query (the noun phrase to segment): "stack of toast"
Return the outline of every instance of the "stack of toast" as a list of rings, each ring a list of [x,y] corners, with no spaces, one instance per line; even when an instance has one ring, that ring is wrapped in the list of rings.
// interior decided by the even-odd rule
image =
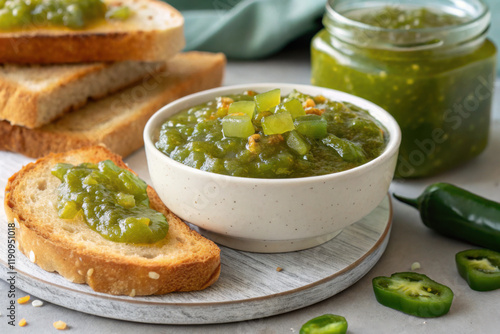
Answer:
[[[123,21],[109,21],[80,30],[34,27],[15,32],[0,32],[0,150],[13,151],[35,158],[54,152],[60,152],[101,143],[115,153],[125,157],[143,145],[142,136],[143,127],[150,116],[162,106],[185,95],[221,85],[225,63],[224,54],[193,52],[179,53],[184,46],[183,19],[179,12],[164,2],[153,0],[124,0],[119,2],[130,8],[133,15]]]
[[[167,237],[153,244],[129,244],[107,240],[89,227],[80,214],[71,219],[59,218],[56,206],[60,181],[50,173],[54,165],[61,162],[75,165],[111,160],[119,167],[128,169],[122,159],[143,145],[143,129],[149,117],[164,105],[185,95],[221,85],[226,60],[223,54],[195,52],[179,53],[184,45],[182,16],[166,3],[155,0],[119,0],[132,10],[132,16],[124,21],[111,21],[80,30],[35,27],[16,32],[0,32],[0,150],[14,151],[39,160],[25,166],[8,180],[5,192],[5,210],[10,228],[15,228],[15,245],[29,260],[47,271],[56,272],[75,283],[86,283],[96,291],[110,294],[135,296],[204,289],[216,281],[220,272],[220,248],[191,229],[164,206],[152,188],[147,187],[151,207],[165,215],[169,225]]]

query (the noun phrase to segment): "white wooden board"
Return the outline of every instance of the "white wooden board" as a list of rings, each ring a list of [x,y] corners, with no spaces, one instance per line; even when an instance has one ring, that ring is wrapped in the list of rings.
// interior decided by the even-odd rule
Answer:
[[[386,197],[380,205],[365,218],[342,231],[337,237],[322,245],[306,250],[288,253],[268,254],[249,253],[221,247],[222,268],[219,280],[208,289],[196,292],[173,293],[161,296],[137,297],[113,296],[95,292],[86,285],[71,283],[55,273],[45,272],[32,263],[16,249],[14,274],[6,265],[8,250],[5,242],[0,242],[0,273],[3,280],[15,274],[16,287],[46,301],[79,311],[105,317],[140,322],[170,324],[201,324],[230,322],[254,319],[284,313],[310,305],[335,295],[353,284],[367,273],[383,254],[389,239],[392,220],[392,210],[390,198]],[[0,152],[0,199],[3,203],[5,185],[8,177],[29,160],[10,153]],[[7,240],[7,225],[4,210],[1,205],[0,214],[0,240]],[[283,271],[276,271],[279,266]]]

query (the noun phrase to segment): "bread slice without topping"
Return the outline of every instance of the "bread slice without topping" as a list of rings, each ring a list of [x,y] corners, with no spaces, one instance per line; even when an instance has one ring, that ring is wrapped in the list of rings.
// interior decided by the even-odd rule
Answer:
[[[69,64],[53,65],[20,65],[6,64],[0,65],[0,120],[6,120],[15,125],[20,125],[29,128],[39,127],[52,121],[66,112],[84,105],[89,98],[98,99],[136,82],[165,68],[166,62],[146,62],[124,61],[109,63]]]
[[[81,218],[67,220],[59,218],[55,206],[57,202],[59,179],[51,174],[51,169],[56,163],[63,162],[76,165],[85,162],[97,162],[108,159],[113,160],[120,168],[127,168],[120,157],[101,146],[80,149],[61,154],[52,154],[26,166],[8,180],[5,197],[5,208],[8,221],[17,225],[15,238],[21,252],[44,270],[57,272],[74,283],[87,283],[94,291],[117,295],[142,295],[163,294],[174,291],[188,291],[204,289],[216,281],[220,272],[220,250],[215,244],[193,231],[165,207],[153,189],[148,187],[151,207],[165,215],[169,224],[169,230],[165,239],[151,245],[138,245],[114,242],[105,239],[87,226]]]
[[[185,52],[177,55],[167,63],[167,69],[144,79],[136,85],[97,101],[90,102],[81,109],[66,114],[57,120],[53,122],[36,129],[29,129],[19,126],[13,126],[5,121],[0,122],[0,150],[5,150],[21,153],[27,156],[37,158],[52,152],[62,152],[72,149],[99,144],[103,144],[116,153],[124,157],[143,146],[143,140],[142,135],[145,124],[152,114],[167,103],[186,95],[221,85],[226,61],[224,54],[218,54],[198,52]]]
[[[6,31],[0,32],[0,63],[26,63],[37,64],[132,60],[150,61],[167,60],[180,51],[185,45],[183,30],[184,21],[182,15],[170,5],[158,0],[104,0],[106,4],[120,3],[130,8],[133,14],[127,19],[122,21],[118,20],[102,22],[81,30],[73,30],[66,28],[31,26],[18,31]]]

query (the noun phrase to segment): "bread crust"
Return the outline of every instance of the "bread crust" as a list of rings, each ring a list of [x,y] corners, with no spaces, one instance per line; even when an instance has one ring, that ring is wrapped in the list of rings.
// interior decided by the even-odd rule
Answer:
[[[104,144],[112,151],[124,157],[143,146],[142,133],[147,120],[160,108],[167,103],[186,95],[221,85],[226,61],[224,55],[201,52],[185,52],[177,55],[167,63],[166,71],[160,72],[155,76],[147,78],[134,86],[97,101],[90,102],[81,109],[66,114],[54,122],[35,129],[30,129],[19,126],[13,126],[8,122],[0,120],[0,150],[17,152],[33,158],[38,158],[53,152],[61,152],[86,146]]]
[[[120,61],[127,60],[156,61],[167,60],[180,51],[185,45],[183,30],[184,21],[182,15],[175,9],[166,3],[155,0],[121,0],[120,2],[132,8],[135,16],[125,21],[107,22],[96,25],[83,30],[72,30],[65,28],[47,28],[33,27],[20,31],[0,33],[0,63],[43,64]]]
[[[5,119],[5,116],[20,112],[19,108],[20,109],[29,110],[37,110],[37,97],[27,91],[15,83],[11,82],[0,82],[0,119]],[[24,122],[28,124],[36,124],[37,120],[36,114],[29,112],[25,113],[21,111],[24,115],[23,116]],[[23,101],[22,108],[18,106],[14,107],[10,102],[15,100],[18,101]]]
[[[163,294],[175,291],[189,291],[205,289],[218,279],[220,272],[220,250],[214,243],[204,238],[191,229],[166,208],[152,188],[148,187],[151,207],[163,213],[169,223],[169,230],[166,239],[150,246],[127,244],[122,247],[126,252],[116,251],[117,243],[107,240],[88,228],[82,220],[66,222],[58,218],[55,212],[55,208],[48,203],[44,203],[52,212],[52,219],[41,213],[35,212],[26,197],[47,194],[51,196],[37,198],[41,202],[54,197],[55,188],[47,178],[54,178],[50,174],[50,167],[59,162],[69,162],[75,164],[83,162],[95,162],[110,159],[123,168],[128,168],[118,155],[113,154],[103,146],[94,146],[68,152],[64,154],[51,154],[28,165],[8,179],[5,196],[5,210],[9,222],[16,222],[16,240],[22,253],[44,270],[57,272],[72,282],[87,284],[96,291],[116,295],[144,295]],[[36,195],[26,193],[26,183],[34,179],[45,187]],[[74,229],[85,228],[86,241],[77,240]],[[145,248],[148,255],[153,251],[160,254],[152,258],[141,255]],[[168,252],[176,253],[173,257],[168,256]]]

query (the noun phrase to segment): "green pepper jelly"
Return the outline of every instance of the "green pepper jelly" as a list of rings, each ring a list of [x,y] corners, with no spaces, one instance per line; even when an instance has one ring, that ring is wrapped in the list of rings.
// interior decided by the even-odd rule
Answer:
[[[240,94],[218,97],[208,102],[182,111],[168,119],[162,126],[157,140],[155,144],[158,149],[175,160],[189,166],[210,172],[233,176],[263,178],[290,178],[316,176],[347,170],[365,163],[379,156],[385,148],[388,135],[378,123],[368,112],[348,103],[333,101],[321,96],[312,96],[295,91],[282,98],[279,88],[261,94],[251,91]]]
[[[164,215],[154,210],[149,207],[149,198],[147,194],[147,184],[130,171],[117,167],[110,159],[97,164],[85,163],[75,166],[65,163],[58,163],[52,170],[52,174],[60,179],[62,183],[58,188],[59,194],[57,206],[59,218],[72,219],[80,215],[89,226],[103,237],[111,241],[138,244],[150,244],[164,239],[168,231],[169,226]]]
[[[325,28],[313,38],[311,49],[312,65],[312,84],[340,90],[368,99],[392,113],[402,129],[402,139],[396,171],[396,177],[422,177],[442,172],[463,163],[481,153],[487,144],[489,128],[496,55],[496,48],[486,37],[490,20],[490,12],[481,0],[472,0],[471,5],[458,8],[452,0],[422,0],[417,7],[412,0],[358,1],[330,0],[323,20]]]
[[[76,0],[0,0],[0,30],[8,30],[27,29],[39,27],[65,27],[71,29],[82,29],[92,24],[106,19],[123,20],[129,17],[131,13],[128,7],[119,5],[108,6],[101,0],[88,0],[84,1]]]

